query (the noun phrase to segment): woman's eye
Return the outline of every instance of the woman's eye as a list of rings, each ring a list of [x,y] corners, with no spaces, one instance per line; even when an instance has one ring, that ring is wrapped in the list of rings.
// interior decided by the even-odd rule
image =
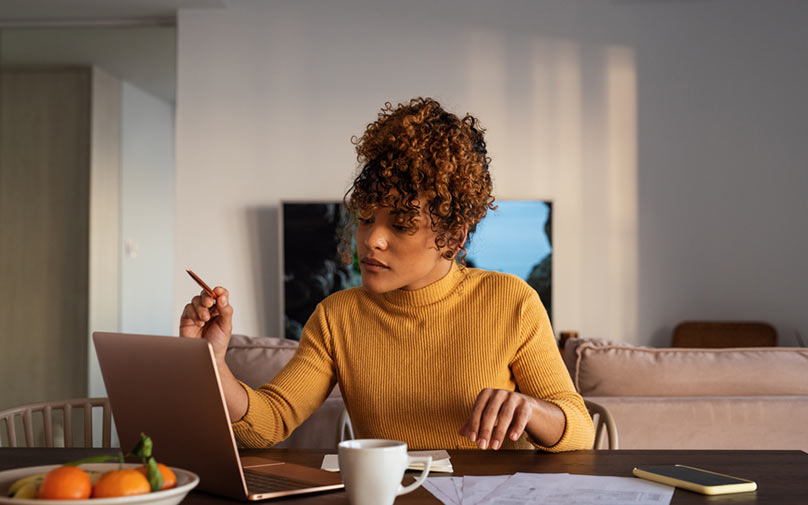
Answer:
[[[408,229],[406,226],[402,225],[394,225],[393,228],[398,231],[408,231]]]
[[[372,221],[372,219],[365,219],[360,217],[358,220],[359,223],[365,225],[370,224]]]

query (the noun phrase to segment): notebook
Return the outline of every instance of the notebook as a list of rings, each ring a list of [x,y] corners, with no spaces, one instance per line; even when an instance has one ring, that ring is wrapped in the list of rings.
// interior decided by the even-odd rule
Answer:
[[[448,452],[444,450],[427,450],[423,451],[408,451],[409,456],[432,456],[432,461],[430,469],[430,473],[437,472],[453,473],[453,467]],[[338,454],[326,454],[323,459],[320,468],[327,471],[334,472],[339,472],[339,463]],[[407,470],[421,471],[425,468],[423,463],[409,463]]]
[[[242,500],[258,500],[343,489],[340,476],[320,469],[253,456],[240,457],[232,429],[211,347],[206,340],[146,335],[94,332],[93,340],[122,448],[134,447],[143,431],[153,440],[155,459],[166,464],[195,472],[200,478],[199,489],[214,494]]]

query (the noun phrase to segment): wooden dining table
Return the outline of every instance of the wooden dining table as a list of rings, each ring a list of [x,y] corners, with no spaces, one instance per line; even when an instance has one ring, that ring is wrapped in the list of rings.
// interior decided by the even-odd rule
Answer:
[[[449,450],[454,474],[436,473],[432,476],[507,475],[519,472],[538,473],[563,473],[631,477],[634,466],[666,464],[685,464],[756,481],[759,488],[754,492],[715,496],[707,496],[680,489],[675,490],[671,503],[676,505],[693,504],[743,504],[808,505],[808,453],[795,450],[620,450],[577,451],[557,454],[530,451],[507,451]],[[113,454],[115,450],[106,449],[56,448],[0,448],[0,470],[31,466],[63,463],[92,455]],[[243,450],[241,455],[258,455],[319,468],[325,454],[336,451],[280,449]],[[272,500],[268,503],[344,505],[349,502],[344,490],[311,495]],[[221,505],[237,501],[207,494],[200,491],[193,491],[183,500],[183,505]],[[439,500],[422,487],[397,499],[396,505],[423,504],[440,504]]]

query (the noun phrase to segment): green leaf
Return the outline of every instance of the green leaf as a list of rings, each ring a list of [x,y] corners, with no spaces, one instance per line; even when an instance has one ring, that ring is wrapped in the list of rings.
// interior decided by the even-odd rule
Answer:
[[[132,450],[129,454],[133,455],[138,458],[143,462],[144,466],[149,458],[152,457],[152,449],[153,445],[152,441],[145,433],[141,433],[141,439]]]
[[[139,458],[147,470],[147,478],[151,487],[152,492],[161,490],[163,483],[163,478],[157,466],[157,462],[152,455],[153,442],[145,433],[141,433],[141,439],[129,454]]]
[[[159,491],[162,487],[163,483],[163,479],[161,474],[158,469],[156,460],[152,457],[149,457],[146,464],[147,470],[147,478],[150,484],[152,492]]]
[[[122,462],[123,458],[123,454],[119,452],[117,455],[108,455],[88,457],[64,464],[64,466],[78,466],[82,464],[97,463],[101,463],[111,461],[118,461]]]

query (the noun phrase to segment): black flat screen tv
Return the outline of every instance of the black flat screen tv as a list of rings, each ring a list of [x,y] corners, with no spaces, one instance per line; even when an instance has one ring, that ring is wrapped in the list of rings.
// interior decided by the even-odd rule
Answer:
[[[339,290],[361,286],[361,275],[355,255],[350,265],[343,264],[339,251],[342,230],[348,221],[348,216],[340,201],[322,201],[318,202],[281,202],[281,248],[280,253],[283,282],[281,297],[282,335],[290,339],[299,340],[303,326],[321,300]],[[539,294],[548,314],[552,318],[552,203],[544,200],[505,200],[496,202],[498,208],[487,215],[479,224],[468,245],[465,261],[468,266],[514,274],[528,282]]]

